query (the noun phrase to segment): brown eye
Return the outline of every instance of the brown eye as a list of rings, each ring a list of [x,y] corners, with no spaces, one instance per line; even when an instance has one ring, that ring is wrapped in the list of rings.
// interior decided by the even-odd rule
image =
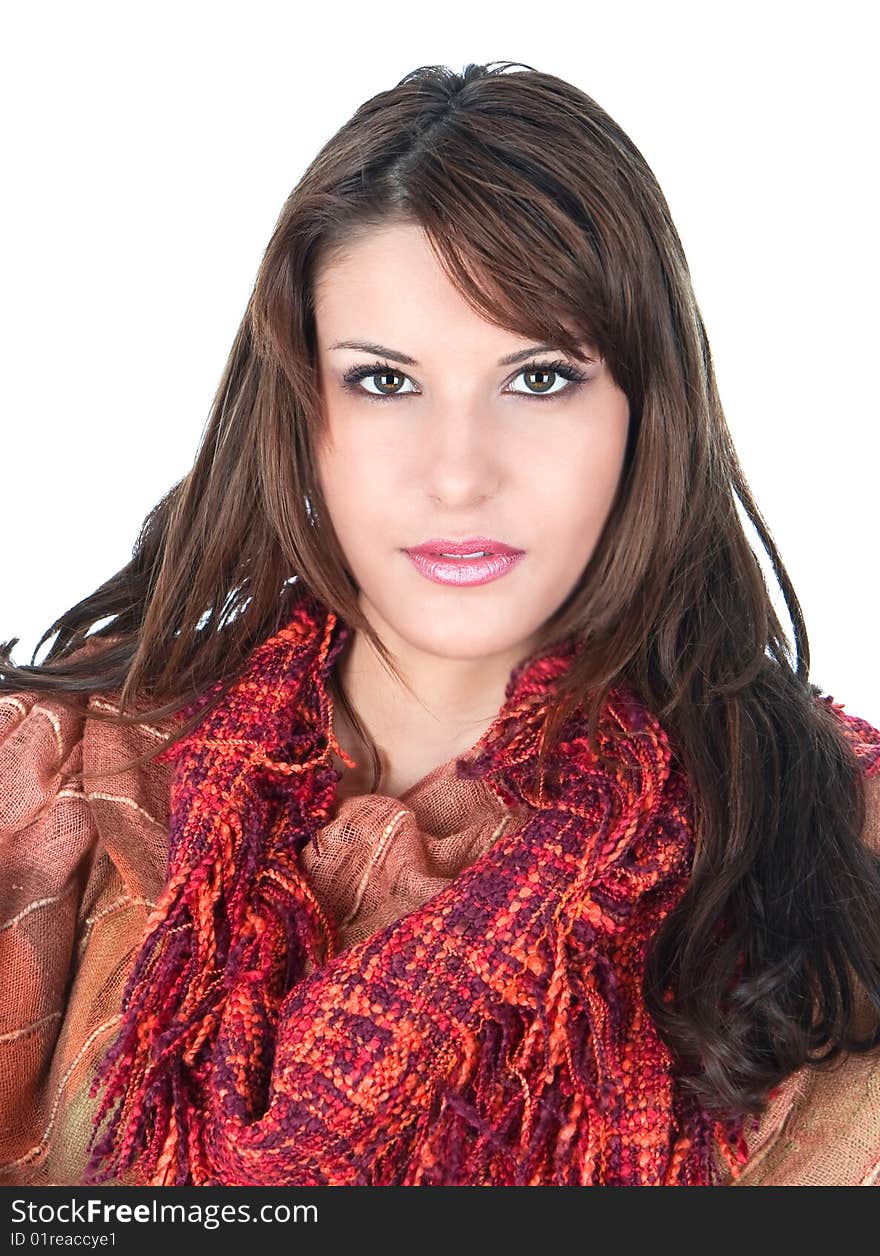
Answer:
[[[393,393],[400,390],[395,385],[395,377],[403,378],[400,372],[394,371],[384,371],[368,378],[377,381],[377,387],[379,391],[387,393]]]
[[[376,362],[371,364],[354,366],[342,376],[344,388],[353,393],[366,394],[371,400],[380,400],[415,392],[413,388],[403,389],[398,386],[396,381],[408,381],[409,377],[386,363]],[[374,384],[373,388],[365,386],[367,383]]]
[[[586,379],[582,373],[563,361],[556,361],[548,363],[529,363],[520,370],[515,378],[526,377],[527,385],[525,389],[511,389],[516,395],[538,397],[555,397],[571,391]],[[562,387],[553,386],[563,380]]]
[[[543,393],[550,391],[555,376],[555,372],[547,370],[535,370],[523,373],[530,379],[529,387],[538,392]]]
[[[380,401],[418,393],[409,377],[387,362],[375,361],[371,363],[353,366],[342,375],[343,387],[352,394],[365,395],[371,400]],[[557,397],[570,392],[579,387],[588,378],[563,359],[545,363],[537,362],[528,363],[520,369],[515,378],[525,376],[529,382],[525,389],[507,388],[515,395],[542,399]],[[400,388],[398,381],[410,384],[409,388]],[[561,381],[565,382],[563,387],[554,387]]]

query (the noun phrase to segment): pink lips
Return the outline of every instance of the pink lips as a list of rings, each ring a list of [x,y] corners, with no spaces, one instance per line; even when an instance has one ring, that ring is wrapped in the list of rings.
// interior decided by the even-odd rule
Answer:
[[[419,571],[427,578],[437,583],[456,586],[474,586],[496,580],[508,572],[526,552],[483,537],[474,537],[460,542],[437,538],[404,551]],[[481,551],[482,557],[447,557],[443,555],[466,555]]]

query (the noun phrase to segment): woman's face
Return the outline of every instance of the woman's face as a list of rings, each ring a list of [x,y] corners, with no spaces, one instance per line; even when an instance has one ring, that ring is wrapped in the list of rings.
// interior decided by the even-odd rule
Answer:
[[[612,504],[623,465],[629,418],[628,400],[592,347],[585,344],[581,361],[551,348],[533,352],[531,343],[483,320],[463,299],[446,276],[418,226],[395,224],[366,233],[316,275],[315,308],[320,386],[327,427],[316,452],[320,484],[339,541],[359,590],[359,605],[386,645],[448,658],[471,659],[505,653],[527,658],[537,631],[571,593],[592,554]],[[417,567],[405,551],[437,538],[459,541],[486,537],[524,552],[500,577],[478,584],[436,583]],[[574,383],[546,368],[555,359],[563,359],[585,377]],[[362,365],[371,368],[359,381],[351,373]]]

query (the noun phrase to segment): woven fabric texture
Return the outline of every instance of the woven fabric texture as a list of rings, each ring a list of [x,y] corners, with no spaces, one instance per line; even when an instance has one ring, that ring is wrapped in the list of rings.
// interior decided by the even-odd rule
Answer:
[[[299,860],[319,901],[336,923],[337,952],[366,938],[425,903],[480,857],[502,833],[508,833],[523,819],[499,802],[482,781],[461,780],[455,774],[455,759],[449,760],[395,799],[381,794],[343,797],[332,819],[320,830],[317,840],[303,847]],[[314,971],[310,962],[305,972]]]
[[[28,694],[0,698],[0,836],[7,875],[0,890],[0,970],[6,993],[0,1008],[0,1185],[81,1185],[98,1101],[88,1096],[97,1061],[118,1026],[123,986],[166,878],[171,764],[154,760],[134,772],[115,775],[85,791],[81,782],[58,788],[60,773],[107,770],[165,741],[173,722],[122,728],[74,717],[60,704]],[[430,772],[397,800],[379,795],[343,797],[332,818],[301,857],[323,910],[337,925],[337,953],[421,905],[517,823],[517,816],[480,782],[458,779],[452,759]],[[87,710],[119,711],[108,698],[92,696]]]
[[[178,762],[171,794],[168,877],[125,992],[121,1025],[96,1079],[103,1095],[87,1177],[96,1184],[133,1169],[154,1185],[488,1185],[711,1184],[715,1144],[734,1168],[746,1160],[742,1115],[711,1115],[688,1091],[643,1002],[642,985],[648,942],[687,887],[694,851],[693,813],[686,783],[665,730],[628,685],[608,692],[592,737],[583,707],[571,713],[541,765],[551,691],[574,661],[579,642],[571,637],[512,669],[500,711],[476,748],[456,761],[458,776],[485,780],[501,801],[525,806],[528,818],[423,906],[341,953],[298,857],[328,818],[338,792],[329,680],[351,630],[317,598],[304,593],[280,629],[254,649],[229,691],[166,756]],[[868,727],[847,730],[860,741]]]
[[[113,708],[112,695],[92,698],[80,716],[43,697],[17,695],[0,698],[0,846],[5,874],[0,887],[0,971],[5,989],[0,1011],[0,1184],[81,1184],[97,1101],[87,1095],[99,1060],[118,1029],[123,991],[166,879],[172,763],[158,761],[83,788],[79,772],[115,766],[163,739],[171,724],[123,729],[89,719],[88,708]],[[457,777],[450,764],[442,765],[400,799],[347,799],[301,858],[319,903],[337,924],[336,952],[354,947],[428,902],[501,839],[510,837],[525,820],[478,781]],[[779,1087],[759,1123],[745,1129],[750,1158],[734,1185],[876,1185],[880,1179],[880,1057],[867,1057],[850,1057],[832,1069],[802,1070]],[[869,817],[866,839],[880,851],[880,761],[874,759],[867,773]],[[727,1161],[717,1156],[718,1181],[726,1182]],[[61,771],[75,773],[72,783],[61,788]]]

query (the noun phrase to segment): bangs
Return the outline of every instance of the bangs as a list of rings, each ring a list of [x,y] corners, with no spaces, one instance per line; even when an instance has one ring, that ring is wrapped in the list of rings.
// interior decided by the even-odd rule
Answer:
[[[605,358],[609,346],[602,319],[598,318],[587,302],[572,302],[569,298],[573,288],[568,284],[560,288],[537,265],[528,272],[528,282],[505,259],[509,256],[503,247],[488,255],[475,240],[449,231],[447,225],[431,223],[423,228],[433,250],[450,281],[468,304],[488,322],[526,339],[557,345],[576,358],[593,349]]]
[[[482,133],[479,138],[452,122],[442,145],[427,144],[405,174],[405,203],[398,201],[394,216],[418,223],[449,279],[470,306],[489,322],[526,338],[557,344],[576,356],[588,345],[608,357],[617,338],[610,322],[610,311],[622,308],[621,295],[609,292],[607,266],[597,227],[587,208],[589,195],[567,183],[543,160],[512,146],[509,136],[496,150]],[[399,171],[388,182],[399,181]]]

